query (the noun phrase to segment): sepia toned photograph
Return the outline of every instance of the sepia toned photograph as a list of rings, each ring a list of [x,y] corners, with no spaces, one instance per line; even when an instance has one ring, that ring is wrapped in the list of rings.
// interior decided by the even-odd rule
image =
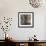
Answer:
[[[34,25],[34,13],[32,12],[18,12],[18,27],[33,27]]]
[[[21,21],[21,25],[31,25],[31,16],[29,15],[21,15],[21,19],[20,17]]]

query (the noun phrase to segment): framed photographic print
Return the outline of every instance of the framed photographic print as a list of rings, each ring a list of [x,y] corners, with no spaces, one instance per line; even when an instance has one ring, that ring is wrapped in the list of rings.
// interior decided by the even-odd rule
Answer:
[[[20,27],[25,28],[33,28],[34,26],[34,12],[18,12],[18,27],[19,27],[22,28]]]

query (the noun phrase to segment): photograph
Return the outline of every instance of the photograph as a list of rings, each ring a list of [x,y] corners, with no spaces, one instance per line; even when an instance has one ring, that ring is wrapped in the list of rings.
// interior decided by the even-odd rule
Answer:
[[[34,25],[34,12],[18,12],[18,27],[24,27],[22,28],[27,27],[33,27]]]

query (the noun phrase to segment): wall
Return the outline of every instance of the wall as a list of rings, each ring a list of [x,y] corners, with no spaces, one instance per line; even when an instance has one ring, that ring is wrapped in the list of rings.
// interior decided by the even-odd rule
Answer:
[[[28,0],[0,0],[0,19],[4,17],[4,16],[8,17],[12,17],[13,18],[12,22],[13,20],[12,25],[10,29],[11,30],[7,32],[11,34],[9,35],[13,35],[11,36],[15,38],[18,40],[26,40],[30,38],[28,37],[32,37],[35,33],[37,35],[37,39],[42,40],[46,40],[46,35],[45,37],[46,33],[45,34],[46,30],[45,32],[46,28],[46,24],[45,17],[46,19],[46,15],[45,11],[46,13],[46,8],[45,7],[35,8],[34,8],[31,6],[30,5]],[[34,28],[19,28],[18,25],[18,12],[34,12]],[[1,34],[0,39],[4,39],[5,38],[1,36],[4,34],[2,30],[0,28],[0,36]],[[3,34],[2,35],[2,33],[3,33]]]

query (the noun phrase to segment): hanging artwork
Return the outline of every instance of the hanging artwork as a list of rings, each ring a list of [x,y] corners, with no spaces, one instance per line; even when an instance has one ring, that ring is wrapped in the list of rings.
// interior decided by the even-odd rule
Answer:
[[[22,27],[24,28],[27,27],[25,28],[30,27],[34,27],[34,13],[32,12],[18,12],[18,27]]]

